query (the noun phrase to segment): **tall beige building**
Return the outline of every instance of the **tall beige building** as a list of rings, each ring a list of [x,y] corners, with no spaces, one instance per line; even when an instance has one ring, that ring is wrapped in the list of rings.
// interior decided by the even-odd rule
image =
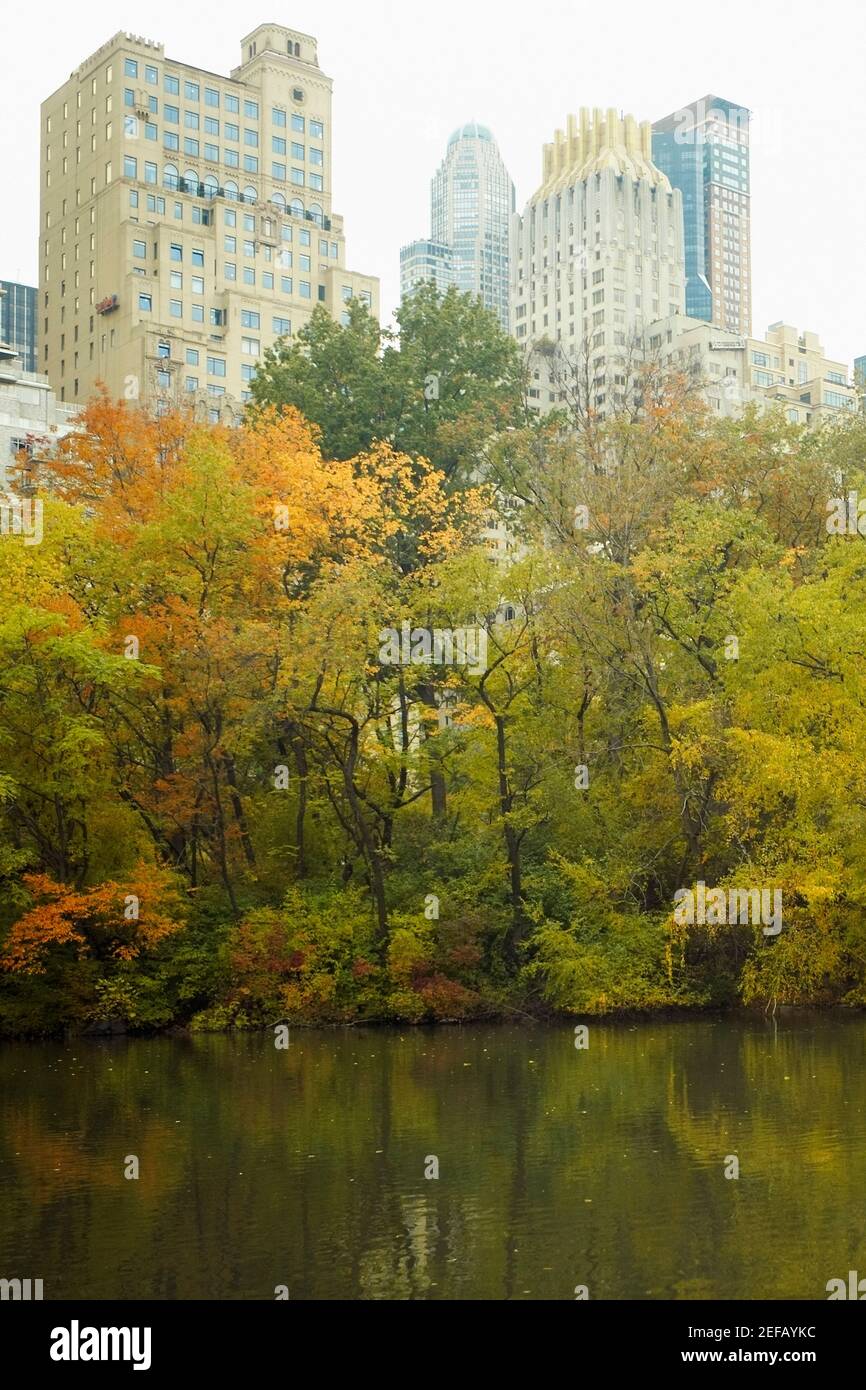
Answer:
[[[353,297],[360,297],[378,318],[378,279],[346,270],[343,219],[332,212],[332,81],[319,68],[315,38],[275,24],[263,24],[242,40],[241,64],[227,78],[166,57],[160,44],[120,32],[76,69],[66,83],[42,104],[39,317],[41,365],[62,402],[85,401],[102,381],[113,395],[142,401],[160,411],[170,403],[191,402],[204,419],[237,419],[263,351],[279,338],[297,333],[320,303],[338,320]]]
[[[685,311],[685,286],[682,198],[653,162],[651,126],[615,112],[582,109],[544,150],[542,184],[513,224],[511,248],[511,332],[528,349],[552,344],[587,379],[587,406],[604,415],[624,389],[623,362],[646,323]],[[565,397],[542,360],[533,373],[539,384],[531,387],[531,404],[545,412]]]

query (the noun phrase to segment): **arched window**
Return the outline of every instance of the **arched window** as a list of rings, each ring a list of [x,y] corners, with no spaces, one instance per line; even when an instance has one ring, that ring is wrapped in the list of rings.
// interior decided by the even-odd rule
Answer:
[[[300,199],[296,198],[291,201],[290,210],[292,216],[303,218],[304,214],[304,207],[303,203]]]
[[[230,180],[224,184],[224,194],[226,199],[235,201],[238,200],[239,194],[238,184]]]
[[[295,41],[294,48],[294,56],[300,56],[301,50],[300,43]]]
[[[205,196],[209,198],[217,197],[219,186],[217,178],[213,174],[209,174],[204,179]]]
[[[164,167],[163,172],[163,184],[167,189],[176,190],[179,186],[179,172],[177,166],[171,163],[167,163]]]
[[[197,193],[199,181],[197,171],[191,169],[187,169],[184,174],[184,185],[185,191],[192,193]]]
[[[321,206],[316,203],[310,204],[309,212],[312,219],[320,228],[323,224],[323,212]]]
[[[286,207],[286,197],[280,192],[276,191],[271,194],[271,202],[282,210],[284,211]]]
[[[244,190],[244,201],[250,203],[255,203],[257,199],[257,191],[253,186],[247,185]]]

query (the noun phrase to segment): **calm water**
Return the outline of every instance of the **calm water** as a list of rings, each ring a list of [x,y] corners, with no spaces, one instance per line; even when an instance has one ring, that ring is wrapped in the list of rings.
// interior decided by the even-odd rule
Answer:
[[[591,1025],[589,1050],[576,1051],[571,1025],[292,1033],[288,1051],[275,1051],[271,1035],[4,1046],[0,1051],[0,1277],[43,1277],[46,1298],[273,1298],[275,1285],[287,1285],[292,1298],[573,1298],[575,1285],[586,1284],[591,1298],[826,1298],[826,1280],[866,1266],[866,1019],[822,1016],[799,1019]],[[141,1161],[138,1181],[123,1178],[125,1156]],[[739,1157],[740,1179],[724,1178],[726,1155]],[[439,1159],[439,1179],[424,1178],[428,1155]]]

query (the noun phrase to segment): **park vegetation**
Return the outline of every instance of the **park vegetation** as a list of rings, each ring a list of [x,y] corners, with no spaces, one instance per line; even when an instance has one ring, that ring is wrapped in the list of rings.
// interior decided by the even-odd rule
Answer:
[[[81,433],[64,439],[42,482],[44,540],[0,539],[0,1031],[15,1036],[68,1030],[257,1027],[278,1022],[417,1021],[797,1004],[866,1005],[866,537],[826,525],[833,499],[866,494],[866,417],[805,431],[773,411],[719,420],[701,399],[692,371],[636,362],[604,419],[577,385],[547,417],[530,410],[533,371],[489,314],[452,290],[443,300],[430,288],[403,307],[398,344],[355,303],[344,326],[317,309],[307,330],[266,354],[243,427],[225,430],[180,409],[156,416],[101,394],[87,406]],[[782,890],[784,928],[771,938],[756,921],[681,923],[673,913],[676,892],[697,886]],[[383,661],[383,630],[474,630],[484,635],[485,664]]]

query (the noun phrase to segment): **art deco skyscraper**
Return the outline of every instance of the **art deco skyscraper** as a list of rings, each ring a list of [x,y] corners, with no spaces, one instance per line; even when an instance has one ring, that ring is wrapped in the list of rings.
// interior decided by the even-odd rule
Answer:
[[[453,282],[461,292],[479,296],[485,307],[496,313],[503,327],[507,330],[509,321],[509,222],[515,206],[514,186],[492,134],[487,127],[472,121],[456,130],[449,139],[445,158],[433,178],[431,188],[431,240],[451,248]]]
[[[682,198],[652,161],[650,124],[616,112],[581,109],[544,149],[542,183],[520,216],[514,219],[511,253],[511,332],[529,348],[541,342],[558,345],[567,360],[585,362],[592,392],[590,405],[604,412],[623,372],[620,364],[645,325],[664,316],[683,314],[685,299]],[[557,393],[533,387],[541,409],[557,404]]]
[[[685,230],[686,286],[686,314],[748,337],[751,332],[749,110],[709,94],[654,124],[652,147],[654,162],[682,193]]]

